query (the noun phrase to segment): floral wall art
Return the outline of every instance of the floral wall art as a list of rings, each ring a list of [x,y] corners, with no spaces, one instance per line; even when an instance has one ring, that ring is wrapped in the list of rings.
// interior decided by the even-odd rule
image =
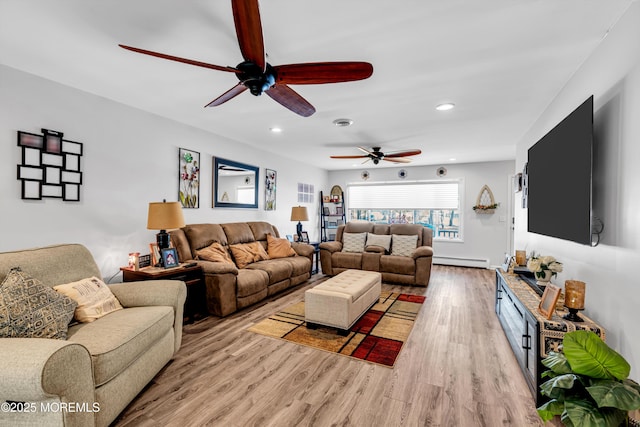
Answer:
[[[190,150],[179,148],[179,200],[183,208],[199,208],[199,194],[200,172],[200,153]]]

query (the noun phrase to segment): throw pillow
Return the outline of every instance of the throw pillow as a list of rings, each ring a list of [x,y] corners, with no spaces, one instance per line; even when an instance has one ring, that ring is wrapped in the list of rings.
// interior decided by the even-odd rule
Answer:
[[[379,235],[371,233],[368,233],[365,248],[371,246],[378,246],[384,248],[385,252],[389,252],[391,243],[391,235]]]
[[[343,245],[342,252],[358,252],[356,253],[364,252],[365,242],[368,232],[364,232],[362,233],[343,233]]]
[[[66,340],[69,323],[72,319],[77,304],[71,299],[58,293],[38,280],[27,275],[18,268],[12,268],[0,286],[0,338],[52,338]]]
[[[100,279],[96,277],[92,277],[70,283],[54,286],[53,289],[70,298],[77,303],[74,316],[77,321],[85,323],[89,323],[114,311],[124,309],[106,284]]]
[[[243,268],[252,263],[257,261],[269,259],[269,257],[262,245],[258,242],[250,242],[252,243],[236,244],[230,245],[230,248],[238,268]]]
[[[210,246],[196,251],[196,255],[197,259],[198,259],[216,262],[221,262],[225,263],[234,264],[229,254],[227,249],[218,242],[213,242]]]
[[[273,237],[271,234],[267,234],[267,249],[268,255],[271,259],[288,257],[297,255],[296,254],[295,250],[291,247],[291,243],[286,239]]]
[[[406,256],[412,256],[413,253],[417,246],[418,235],[400,235],[392,234],[392,242],[391,255]]]

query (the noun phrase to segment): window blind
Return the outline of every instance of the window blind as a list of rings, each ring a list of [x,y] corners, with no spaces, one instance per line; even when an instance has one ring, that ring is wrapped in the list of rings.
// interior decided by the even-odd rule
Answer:
[[[347,187],[347,201],[349,209],[457,209],[459,205],[459,182],[446,181],[448,182],[424,182],[395,184],[391,183],[374,183],[366,185],[351,185]]]

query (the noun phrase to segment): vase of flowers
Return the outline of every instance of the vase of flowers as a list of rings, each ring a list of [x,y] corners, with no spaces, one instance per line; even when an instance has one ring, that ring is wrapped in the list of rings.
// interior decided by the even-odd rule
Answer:
[[[553,256],[532,256],[527,263],[527,268],[534,273],[539,282],[550,282],[551,278],[557,275],[557,273],[563,271],[562,263],[558,262]]]

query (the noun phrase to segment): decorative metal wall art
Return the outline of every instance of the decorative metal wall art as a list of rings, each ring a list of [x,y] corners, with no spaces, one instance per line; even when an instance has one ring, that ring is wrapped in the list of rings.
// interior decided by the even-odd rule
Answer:
[[[67,201],[80,201],[80,188],[82,181],[81,160],[83,153],[83,144],[63,139],[63,133],[46,129],[41,129],[42,135],[19,131],[17,133],[17,145],[22,148],[22,163],[17,165],[17,178],[21,183],[21,197],[25,200],[40,200],[44,198],[57,198]]]

